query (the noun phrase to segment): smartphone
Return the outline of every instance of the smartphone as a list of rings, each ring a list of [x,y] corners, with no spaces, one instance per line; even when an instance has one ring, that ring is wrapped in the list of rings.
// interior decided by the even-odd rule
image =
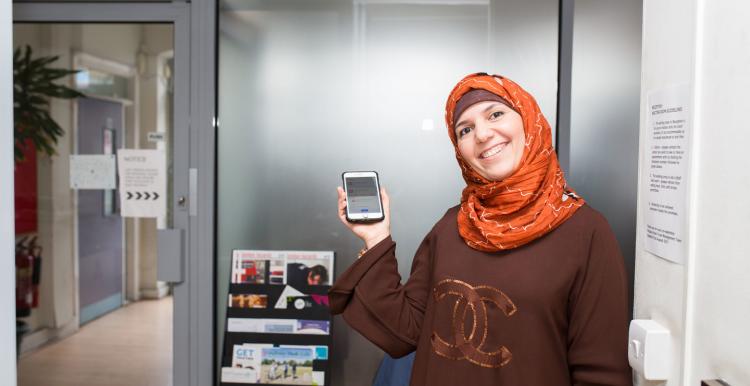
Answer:
[[[384,214],[382,202],[380,194],[380,186],[377,172],[372,171],[350,171],[342,173],[343,185],[347,197],[346,218],[349,222],[377,222],[384,220]]]

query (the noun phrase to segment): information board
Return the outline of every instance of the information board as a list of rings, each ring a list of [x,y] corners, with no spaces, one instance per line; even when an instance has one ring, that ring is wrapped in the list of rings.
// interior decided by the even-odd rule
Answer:
[[[648,94],[647,147],[647,168],[645,172],[648,178],[648,190],[644,196],[646,204],[645,223],[645,248],[650,252],[665,259],[682,264],[686,253],[689,166],[690,158],[690,141],[692,126],[690,119],[690,85],[680,85],[652,91]]]

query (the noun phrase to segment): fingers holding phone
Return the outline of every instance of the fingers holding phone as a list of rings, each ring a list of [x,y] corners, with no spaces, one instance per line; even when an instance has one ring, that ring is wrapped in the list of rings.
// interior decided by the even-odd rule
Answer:
[[[386,191],[380,187],[377,172],[344,172],[342,176],[344,187],[338,187],[338,214],[340,219],[348,228],[365,242],[367,248],[370,248],[387,237],[390,233],[390,227],[389,198]]]

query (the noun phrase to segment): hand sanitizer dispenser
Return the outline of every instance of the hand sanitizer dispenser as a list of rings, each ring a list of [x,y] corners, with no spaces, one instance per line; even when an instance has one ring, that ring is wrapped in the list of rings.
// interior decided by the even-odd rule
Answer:
[[[630,365],[635,371],[639,373],[647,380],[666,380],[669,374],[671,359],[671,349],[670,334],[669,330],[653,320],[632,320],[629,329],[629,334],[628,357]]]

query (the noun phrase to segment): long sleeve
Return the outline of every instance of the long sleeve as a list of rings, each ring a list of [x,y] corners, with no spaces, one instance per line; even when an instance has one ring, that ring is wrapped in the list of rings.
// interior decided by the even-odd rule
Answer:
[[[628,306],[627,279],[623,259],[613,232],[604,218],[598,215],[597,225],[592,236],[587,264],[579,271],[569,301],[568,360],[572,385],[632,385],[632,374],[627,362]]]
[[[349,325],[393,357],[401,357],[415,350],[418,338],[420,334],[429,292],[430,278],[430,256],[431,252],[430,235],[428,235],[419,247],[414,259],[410,277],[406,284],[402,285],[395,254],[396,244],[388,237],[367,252],[340,276],[329,291],[332,314],[342,314]]]

